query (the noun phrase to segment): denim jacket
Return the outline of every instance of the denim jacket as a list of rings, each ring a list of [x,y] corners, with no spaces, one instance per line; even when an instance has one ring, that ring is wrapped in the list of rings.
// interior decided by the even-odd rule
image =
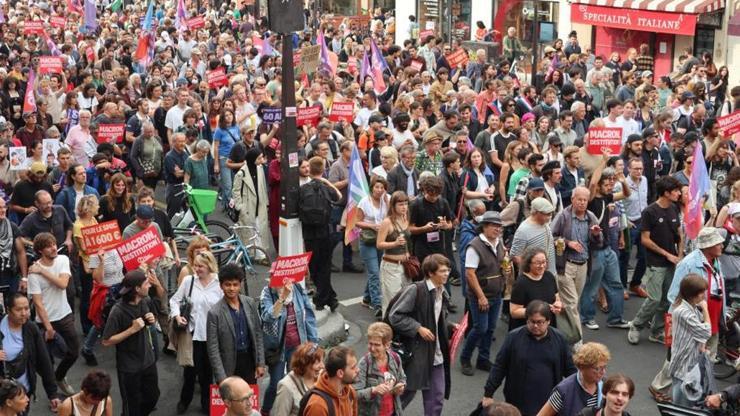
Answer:
[[[76,219],[76,212],[75,208],[76,198],[76,191],[73,186],[66,186],[60,191],[55,200],[55,204],[60,205],[65,209],[73,223]],[[86,184],[83,191],[83,195],[94,195],[100,200],[100,194],[92,187]]]
[[[700,275],[707,281],[709,277],[704,265],[707,260],[701,250],[695,249],[684,257],[676,266],[672,282],[667,294],[667,298],[671,305],[674,303],[679,293],[680,285],[684,277],[691,273]],[[714,271],[720,275],[724,286],[724,278],[719,261],[715,261],[713,265]],[[725,307],[725,302],[723,302],[723,310]]]
[[[264,332],[264,348],[269,349],[283,346],[279,344],[283,338],[287,319],[287,308],[282,308],[279,318],[274,318],[272,314],[273,305],[278,298],[278,293],[267,286],[262,291],[260,298],[260,311],[262,322],[262,328]],[[301,343],[310,341],[319,344],[320,340],[318,336],[315,315],[313,307],[303,289],[298,283],[293,286],[293,302],[299,335]]]

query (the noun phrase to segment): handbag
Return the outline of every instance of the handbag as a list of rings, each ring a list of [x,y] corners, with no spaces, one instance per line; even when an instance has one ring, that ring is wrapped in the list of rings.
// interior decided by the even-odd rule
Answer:
[[[376,245],[377,235],[377,231],[376,231],[372,229],[362,229],[360,232],[360,240],[363,244],[375,246]]]
[[[421,274],[421,264],[416,256],[410,255],[407,259],[402,261],[401,264],[407,279],[411,281],[416,282],[422,280],[423,276]]]
[[[184,326],[180,324],[176,321],[176,327],[181,330],[186,329],[190,321],[193,305],[191,297],[196,276],[193,274],[191,281],[189,291],[187,296],[180,300],[180,313],[179,315],[187,320],[187,322]]]
[[[159,173],[157,170],[153,161],[146,160],[146,161],[139,159],[138,161],[142,169],[145,178],[148,178],[157,177]]]

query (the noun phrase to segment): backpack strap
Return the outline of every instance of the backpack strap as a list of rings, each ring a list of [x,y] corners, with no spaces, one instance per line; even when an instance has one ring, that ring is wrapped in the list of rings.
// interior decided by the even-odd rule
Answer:
[[[303,397],[300,402],[299,411],[298,415],[304,415],[305,411],[311,396],[314,394],[321,396],[326,403],[327,404],[328,416],[335,416],[335,410],[333,401],[331,397],[325,392],[318,389],[314,387],[307,392]]]

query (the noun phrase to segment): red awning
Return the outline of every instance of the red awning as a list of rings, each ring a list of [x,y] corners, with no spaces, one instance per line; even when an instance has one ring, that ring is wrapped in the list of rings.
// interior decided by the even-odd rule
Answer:
[[[680,35],[693,36],[695,32],[697,20],[697,14],[662,12],[658,11],[638,10],[627,8],[610,7],[571,3],[571,21],[596,26],[617,28],[640,31]]]
[[[711,12],[725,8],[725,0],[571,0],[571,4],[583,4],[597,6],[603,6],[624,9],[630,9],[665,12],[679,13],[698,14]]]

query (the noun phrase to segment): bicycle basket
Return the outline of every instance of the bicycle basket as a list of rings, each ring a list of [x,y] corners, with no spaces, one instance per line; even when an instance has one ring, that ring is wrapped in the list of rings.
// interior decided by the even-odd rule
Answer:
[[[191,195],[194,206],[197,211],[203,214],[208,214],[214,211],[215,209],[218,195],[217,191],[202,189],[191,189]]]

